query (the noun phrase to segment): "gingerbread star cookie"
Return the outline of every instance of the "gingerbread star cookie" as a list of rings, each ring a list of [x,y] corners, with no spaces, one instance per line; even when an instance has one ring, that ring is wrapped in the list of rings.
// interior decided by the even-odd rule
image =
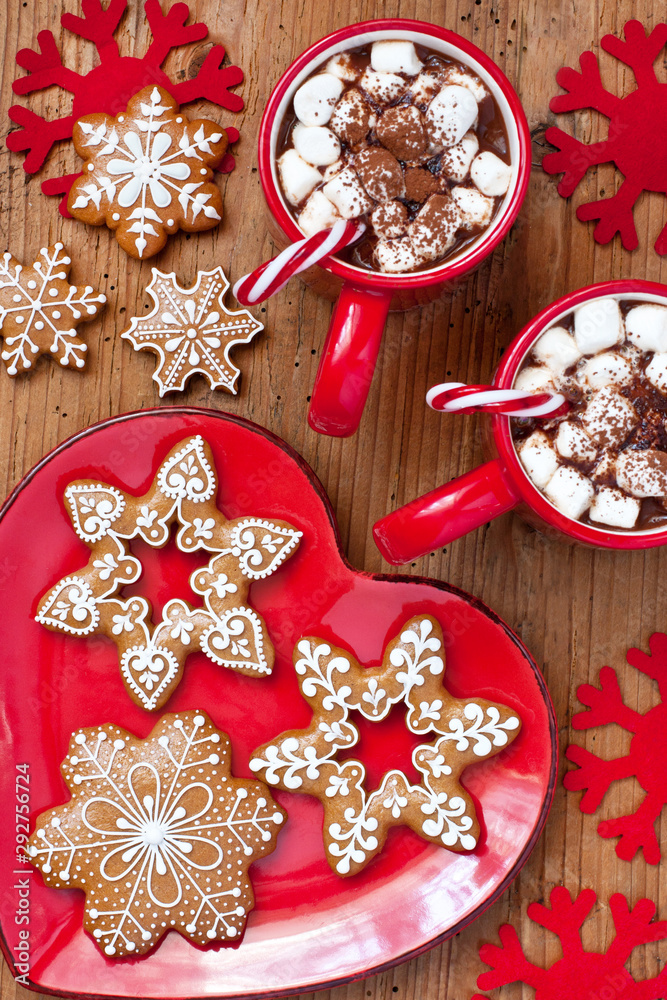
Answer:
[[[57,888],[78,888],[85,892],[84,926],[104,954],[112,958],[145,954],[172,928],[199,946],[239,939],[255,900],[248,870],[253,861],[272,852],[285,815],[260,781],[235,779],[230,773],[230,741],[201,711],[164,715],[145,741],[112,724],[76,731],[61,769],[72,798],[65,804],[40,814],[27,848],[28,859],[41,871],[47,885]]]
[[[40,249],[40,256],[31,267],[25,267],[9,253],[5,252],[0,263],[0,331],[5,343],[1,356],[10,377],[30,370],[38,356],[45,355],[55,357],[63,367],[83,369],[88,345],[78,335],[77,326],[96,317],[106,302],[106,295],[95,292],[91,285],[79,286],[70,284],[69,277],[72,262],[62,243],[58,242],[52,246]]]
[[[74,181],[68,197],[68,209],[72,216],[92,225],[106,225],[115,232],[119,244],[131,256],[143,259],[153,256],[166,244],[167,236],[181,229],[195,233],[215,227],[222,219],[222,199],[211,169],[220,163],[228,147],[228,136],[223,128],[207,119],[190,120],[183,114],[174,98],[163,87],[153,86],[144,89],[130,99],[125,112],[114,117],[103,114],[92,114],[79,119],[73,127],[73,140],[77,153],[84,159],[83,174]]]
[[[117,645],[123,682],[131,698],[147,711],[159,710],[179,684],[187,655],[200,649],[215,663],[256,678],[271,674],[275,653],[263,619],[249,604],[250,583],[273,574],[297,549],[302,534],[286,522],[249,516],[228,520],[216,505],[217,477],[210,445],[199,435],[177,443],[160,465],[148,492],[140,497],[95,480],[76,480],[65,489],[65,504],[76,534],[90,547],[88,564],[57,582],[40,600],[35,619],[48,628],[76,636],[103,634]],[[178,598],[167,601],[159,621],[153,622],[151,604],[142,596],[124,597],[121,589],[141,577],[141,562],[130,552],[130,539],[140,538],[153,548],[162,548],[168,542],[172,525],[178,525],[176,544],[183,552],[212,552],[209,562],[190,576],[190,587],[202,600],[196,607]]]
[[[213,389],[220,388],[235,394],[239,371],[229,359],[229,351],[236,344],[248,343],[264,326],[246,310],[230,312],[222,302],[230,283],[220,265],[213,270],[199,272],[194,286],[184,290],[177,284],[175,273],[165,274],[154,268],[152,281],[146,289],[153,299],[154,307],[150,314],[132,318],[130,327],[120,334],[138,350],[150,350],[158,356],[159,363],[153,376],[162,397],[167,392],[183,390],[190,377],[196,373],[202,374]]]
[[[318,638],[304,637],[297,644],[293,658],[303,696],[314,712],[308,729],[284,733],[256,750],[249,766],[272,786],[317,797],[324,807],[323,835],[327,859],[333,871],[342,876],[357,874],[382,849],[390,827],[405,825],[427,841],[456,852],[473,850],[479,842],[480,828],[472,800],[459,781],[466,766],[494,756],[516,739],[522,725],[517,714],[505,706],[474,697],[456,700],[442,685],[445,669],[442,630],[437,620],[427,615],[418,615],[409,620],[386,648],[381,667],[365,668],[349,653]],[[379,788],[369,792],[365,786],[365,770],[361,759],[338,760],[339,751],[348,753],[359,741],[359,732],[350,715],[355,710],[371,721],[380,721],[400,702],[407,707],[406,723],[412,734],[435,734],[435,738],[414,748],[411,761],[422,776],[421,784],[411,784],[404,773],[395,769],[385,774]]]

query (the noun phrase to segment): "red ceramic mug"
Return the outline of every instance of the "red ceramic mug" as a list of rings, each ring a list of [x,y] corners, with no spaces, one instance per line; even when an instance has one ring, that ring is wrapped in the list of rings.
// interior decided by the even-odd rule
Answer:
[[[375,541],[383,556],[391,563],[400,564],[413,560],[464,535],[502,514],[515,508],[523,518],[544,533],[572,543],[622,550],[647,548],[667,544],[667,529],[659,527],[645,530],[617,531],[582,523],[564,515],[534,486],[521,465],[512,439],[510,417],[499,415],[483,415],[483,446],[490,459],[487,463],[415,500],[377,522],[373,530]],[[665,285],[638,280],[618,280],[589,286],[559,299],[536,316],[510,344],[493,379],[493,387],[511,388],[526,356],[542,333],[584,302],[596,298],[630,299],[667,305],[667,289]]]
[[[460,279],[478,267],[505,235],[515,219],[525,195],[530,171],[530,138],[523,109],[509,81],[488,56],[464,38],[444,28],[421,21],[390,18],[364,22],[342,28],[311,46],[283,74],[268,100],[259,131],[259,173],[269,212],[270,232],[281,249],[304,236],[282,197],[277,175],[275,150],[282,121],[295,91],[311,73],[336,53],[380,39],[402,39],[422,44],[470,67],[486,84],[498,104],[507,129],[513,173],[512,183],[492,224],[461,254],[428,270],[399,275],[381,274],[350,265],[334,257],[325,259],[314,273],[302,275],[317,291],[333,299],[339,296],[316,377],[308,419],[313,430],[336,436],[349,436],[359,424],[370,386],[388,310],[403,310],[429,303],[451,290]]]

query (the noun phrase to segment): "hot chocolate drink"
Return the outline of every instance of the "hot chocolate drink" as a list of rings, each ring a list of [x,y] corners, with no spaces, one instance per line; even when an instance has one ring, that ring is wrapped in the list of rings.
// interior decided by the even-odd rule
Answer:
[[[513,419],[512,432],[519,458],[531,481],[563,514],[594,526],[617,530],[646,530],[667,525],[667,307],[650,302],[600,298],[584,303],[538,338],[514,381],[515,388],[536,391],[560,391],[572,405],[568,413],[553,420]]]
[[[350,264],[395,275],[430,268],[462,251],[489,227],[512,181],[505,124],[492,94],[470,68],[411,41],[381,40],[334,55],[299,86],[282,124],[276,149],[278,172],[282,193],[300,228],[307,235],[332,226],[339,218],[362,220],[367,228],[362,239],[339,254]]]

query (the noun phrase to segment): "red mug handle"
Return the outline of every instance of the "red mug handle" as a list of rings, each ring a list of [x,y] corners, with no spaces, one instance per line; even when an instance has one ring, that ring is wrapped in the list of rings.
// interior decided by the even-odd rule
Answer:
[[[346,282],[343,286],[332,318],[313,389],[308,421],[313,430],[332,436],[344,437],[351,435],[359,425],[370,387],[392,294],[363,288]]]
[[[397,565],[409,562],[447,544],[515,507],[521,499],[499,459],[495,459],[459,477],[389,514],[375,524],[373,531],[375,542],[386,560]]]

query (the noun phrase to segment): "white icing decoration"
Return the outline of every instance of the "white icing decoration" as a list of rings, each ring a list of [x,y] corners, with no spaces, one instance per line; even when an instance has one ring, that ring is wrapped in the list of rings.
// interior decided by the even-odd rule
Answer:
[[[69,507],[74,528],[79,537],[87,543],[94,543],[104,536],[111,525],[122,513],[125,507],[124,496],[117,490],[109,486],[76,484],[68,487],[65,492],[65,499]]]
[[[246,669],[261,674],[271,673],[264,652],[263,628],[261,620],[251,607],[231,608],[219,616],[217,623],[206,630],[201,637],[200,643],[203,651],[211,660],[219,665]]]
[[[134,646],[126,649],[121,658],[121,672],[127,685],[139,698],[144,708],[150,711],[158,707],[160,696],[178,674],[179,665],[171,650],[151,644]]]
[[[179,451],[161,467],[157,480],[159,488],[169,498],[181,501],[186,499],[197,504],[211,498],[216,488],[215,476],[203,452],[203,439],[198,435],[192,439]]]
[[[94,631],[99,622],[99,612],[90,587],[86,581],[75,576],[60,581],[41,604],[36,620],[51,628],[56,628],[74,635],[87,635]]]
[[[248,518],[236,525],[232,533],[231,546],[240,549],[242,553],[239,564],[243,574],[252,579],[261,579],[273,573],[292,553],[302,536],[301,532],[281,527],[267,520]]]

